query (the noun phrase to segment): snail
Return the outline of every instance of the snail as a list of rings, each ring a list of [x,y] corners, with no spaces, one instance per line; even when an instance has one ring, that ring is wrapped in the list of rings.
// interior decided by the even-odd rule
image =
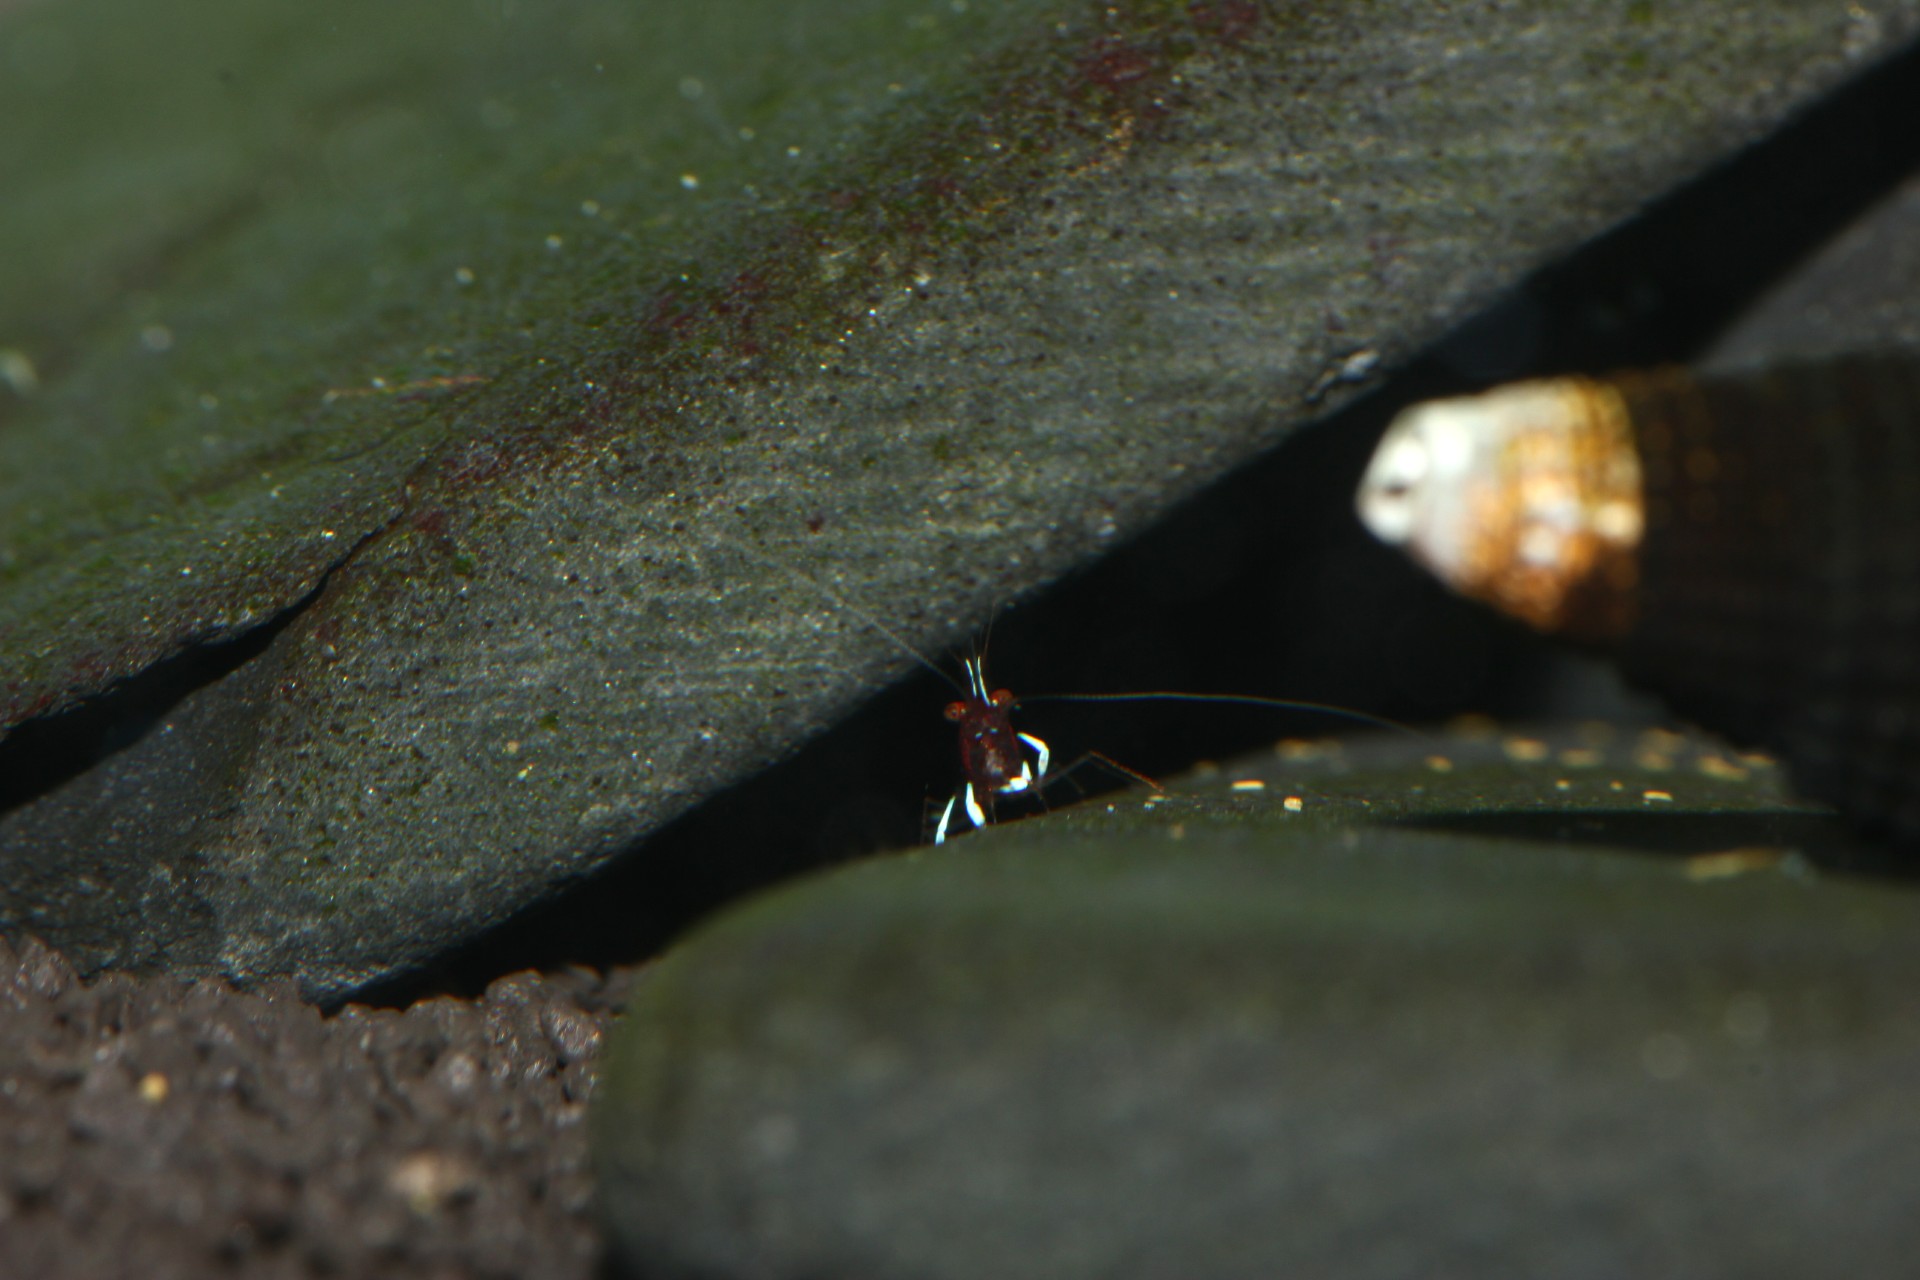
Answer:
[[[1801,792],[1835,805],[1862,826],[1920,848],[1920,354],[1887,350],[1720,374],[1669,368],[1515,383],[1478,396],[1414,405],[1391,424],[1364,476],[1356,503],[1363,522],[1382,540],[1400,547],[1453,588],[1547,632],[1608,651],[1632,681],[1661,696],[1681,715],[1740,743],[1762,745],[1782,757]]]

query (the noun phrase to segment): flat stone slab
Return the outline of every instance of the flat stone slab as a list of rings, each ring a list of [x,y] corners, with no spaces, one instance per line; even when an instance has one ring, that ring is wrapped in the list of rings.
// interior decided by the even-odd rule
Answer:
[[[1783,799],[1773,766],[1674,735],[1599,742],[1574,731],[1314,749],[1239,764],[1152,803],[1135,794],[840,870],[732,910],[647,971],[634,992],[593,1120],[603,1207],[628,1257],[644,1274],[790,1276],[1747,1275],[1899,1272],[1920,1240],[1904,1190],[1920,1175],[1920,899],[1909,886],[1816,868],[1845,850],[1833,819]]]

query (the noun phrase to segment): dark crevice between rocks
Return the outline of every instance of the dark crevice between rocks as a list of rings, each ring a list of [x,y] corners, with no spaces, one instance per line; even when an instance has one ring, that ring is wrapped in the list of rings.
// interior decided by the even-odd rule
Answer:
[[[50,793],[142,739],[193,693],[228,676],[266,652],[276,638],[322,596],[331,577],[394,524],[390,519],[354,541],[305,594],[265,620],[236,634],[186,644],[173,654],[59,712],[13,725],[0,740],[0,818]]]
[[[226,676],[261,655],[286,626],[317,598],[320,587],[262,624],[229,639],[193,644],[61,712],[17,724],[0,743],[0,817],[57,789],[142,739],[191,693]]]
[[[1631,851],[1650,856],[1683,858],[1768,850],[1794,856],[1825,873],[1920,885],[1920,866],[1909,851],[1852,833],[1837,815],[1805,811],[1677,812],[1570,810],[1436,813],[1394,820],[1392,824],[1408,829],[1483,839],[1507,840]]]
[[[1432,720],[1469,707],[1503,716],[1645,716],[1600,667],[1568,657],[1444,591],[1365,535],[1350,512],[1354,484],[1386,422],[1405,404],[1517,377],[1693,359],[1766,289],[1920,165],[1920,47],[1884,62],[1761,142],[1648,208],[1643,215],[1535,275],[1369,393],[1193,498],[1137,539],[994,623],[991,677],[1020,693],[1178,688],[1256,693],[1344,704],[1405,720]],[[959,774],[951,727],[939,715],[950,690],[929,673],[884,692],[786,762],[715,797],[657,834],[632,856],[529,910],[425,971],[362,995],[398,1003],[435,991],[468,992],[515,968],[632,962],[650,956],[696,920],[737,897],[806,870],[918,841]],[[1061,760],[1094,748],[1152,775],[1296,736],[1337,731],[1338,724],[1214,706],[1102,704],[1028,709],[1021,725],[1048,738]]]
[[[1400,556],[1366,536],[1351,513],[1351,493],[1397,395],[1379,395],[1292,439],[1270,459],[1207,490],[1148,533],[1040,597],[994,618],[987,656],[989,679],[1020,694],[1178,690],[1264,694],[1350,707],[1408,722],[1434,721],[1468,709],[1515,716],[1546,705],[1586,716],[1620,712],[1616,684],[1499,618],[1452,596]],[[630,857],[494,930],[435,967],[354,997],[399,1006],[428,994],[475,994],[494,977],[525,967],[629,964],[653,955],[695,921],[737,898],[808,870],[922,843],[960,778],[956,730],[941,714],[955,691],[935,674],[924,671],[881,693],[784,762],[717,795],[658,832]],[[1060,765],[1095,750],[1152,777],[1176,775],[1196,763],[1264,747],[1283,737],[1313,737],[1350,731],[1350,722],[1295,711],[1173,703],[1047,704],[1016,709],[1016,724],[1048,741]],[[1054,808],[1124,785],[1101,770],[1085,770],[1046,797]],[[1042,805],[1003,804],[1002,821],[1022,820]]]

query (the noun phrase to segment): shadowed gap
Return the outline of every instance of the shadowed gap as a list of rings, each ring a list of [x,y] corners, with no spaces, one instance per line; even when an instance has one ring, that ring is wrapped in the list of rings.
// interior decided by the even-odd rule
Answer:
[[[0,742],[0,816],[51,792],[144,737],[190,694],[227,676],[266,651],[275,638],[318,597],[320,587],[265,623],[230,639],[193,645],[62,711],[15,726]]]

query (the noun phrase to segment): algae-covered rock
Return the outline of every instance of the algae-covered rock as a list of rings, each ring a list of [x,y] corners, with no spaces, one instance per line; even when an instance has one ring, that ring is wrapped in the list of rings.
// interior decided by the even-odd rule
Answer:
[[[1814,871],[1806,856],[1839,838],[1832,818],[1784,800],[1772,766],[1668,735],[1608,744],[1569,733],[1310,751],[1236,766],[1160,801],[1134,795],[972,835],[932,852],[859,864],[752,902],[697,933],[645,974],[630,1004],[593,1118],[602,1198],[614,1234],[643,1275],[793,1276],[1754,1275],[1900,1271],[1920,1237],[1902,1192],[1920,1173],[1920,900],[1908,888]]]
[[[278,620],[270,641],[134,735],[103,733],[103,761],[16,787],[39,763],[27,728],[11,739],[0,841],[0,927],[42,932],[85,965],[163,965],[250,978],[289,972],[322,997],[417,963],[610,859],[717,787],[792,747],[899,661],[843,599],[926,641],[1108,544],[1313,414],[1342,376],[1398,361],[1530,268],[1605,228],[1897,47],[1920,24],[1920,5],[1553,6],[1534,15],[1410,4],[724,0],[709,5],[349,3],[316,9],[65,0],[0,17],[0,175],[0,726],[27,726],[180,652]]]

